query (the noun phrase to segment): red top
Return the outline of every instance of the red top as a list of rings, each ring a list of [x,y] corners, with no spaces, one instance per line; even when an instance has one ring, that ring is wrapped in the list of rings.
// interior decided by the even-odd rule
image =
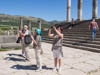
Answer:
[[[91,22],[90,25],[91,30],[92,29],[96,29],[98,26],[99,25],[95,22]]]

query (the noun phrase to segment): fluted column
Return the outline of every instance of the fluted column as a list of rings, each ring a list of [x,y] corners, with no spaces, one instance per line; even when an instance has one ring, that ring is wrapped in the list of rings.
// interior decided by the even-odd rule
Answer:
[[[82,0],[78,0],[78,20],[81,21],[82,19]]]
[[[29,20],[29,24],[28,27],[31,32],[31,20]]]
[[[97,0],[93,0],[93,4],[92,13],[92,19],[97,19]]]
[[[67,22],[70,22],[70,18],[71,12],[71,0],[67,0]]]
[[[41,20],[39,23],[39,28],[41,31]]]
[[[19,30],[22,30],[23,28],[23,19],[24,18],[20,17],[20,23]]]

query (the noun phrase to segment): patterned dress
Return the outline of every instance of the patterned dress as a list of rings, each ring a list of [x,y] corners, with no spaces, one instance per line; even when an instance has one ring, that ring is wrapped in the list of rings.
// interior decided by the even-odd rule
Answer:
[[[54,37],[52,49],[54,57],[54,58],[57,57],[59,58],[60,55],[60,58],[63,57],[63,53],[62,49],[63,39],[58,36],[60,35],[54,35]]]

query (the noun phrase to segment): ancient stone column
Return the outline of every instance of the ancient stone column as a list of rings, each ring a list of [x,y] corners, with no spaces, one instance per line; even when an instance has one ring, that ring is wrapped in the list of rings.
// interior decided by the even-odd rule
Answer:
[[[23,28],[23,19],[24,18],[20,17],[20,23],[19,30],[22,30]]]
[[[31,32],[31,20],[29,20],[29,24],[28,27]]]
[[[71,10],[71,0],[67,0],[67,22],[70,22],[70,18]]]
[[[93,4],[92,13],[92,19],[97,19],[97,0],[93,0]]]
[[[36,23],[38,23],[38,27],[41,31],[41,21],[40,20]]]
[[[78,0],[78,20],[81,21],[82,19],[82,0]]]
[[[41,20],[39,23],[39,28],[41,31]]]

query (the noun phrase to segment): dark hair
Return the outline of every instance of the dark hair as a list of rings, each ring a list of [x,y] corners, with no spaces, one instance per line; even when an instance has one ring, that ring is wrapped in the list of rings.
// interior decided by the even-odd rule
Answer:
[[[38,33],[35,28],[36,35],[40,35],[41,37],[42,33],[38,34]]]
[[[59,26],[55,27],[58,28],[60,28],[62,34],[63,31],[63,28]]]
[[[36,32],[36,28],[35,30],[37,36],[39,34]]]

